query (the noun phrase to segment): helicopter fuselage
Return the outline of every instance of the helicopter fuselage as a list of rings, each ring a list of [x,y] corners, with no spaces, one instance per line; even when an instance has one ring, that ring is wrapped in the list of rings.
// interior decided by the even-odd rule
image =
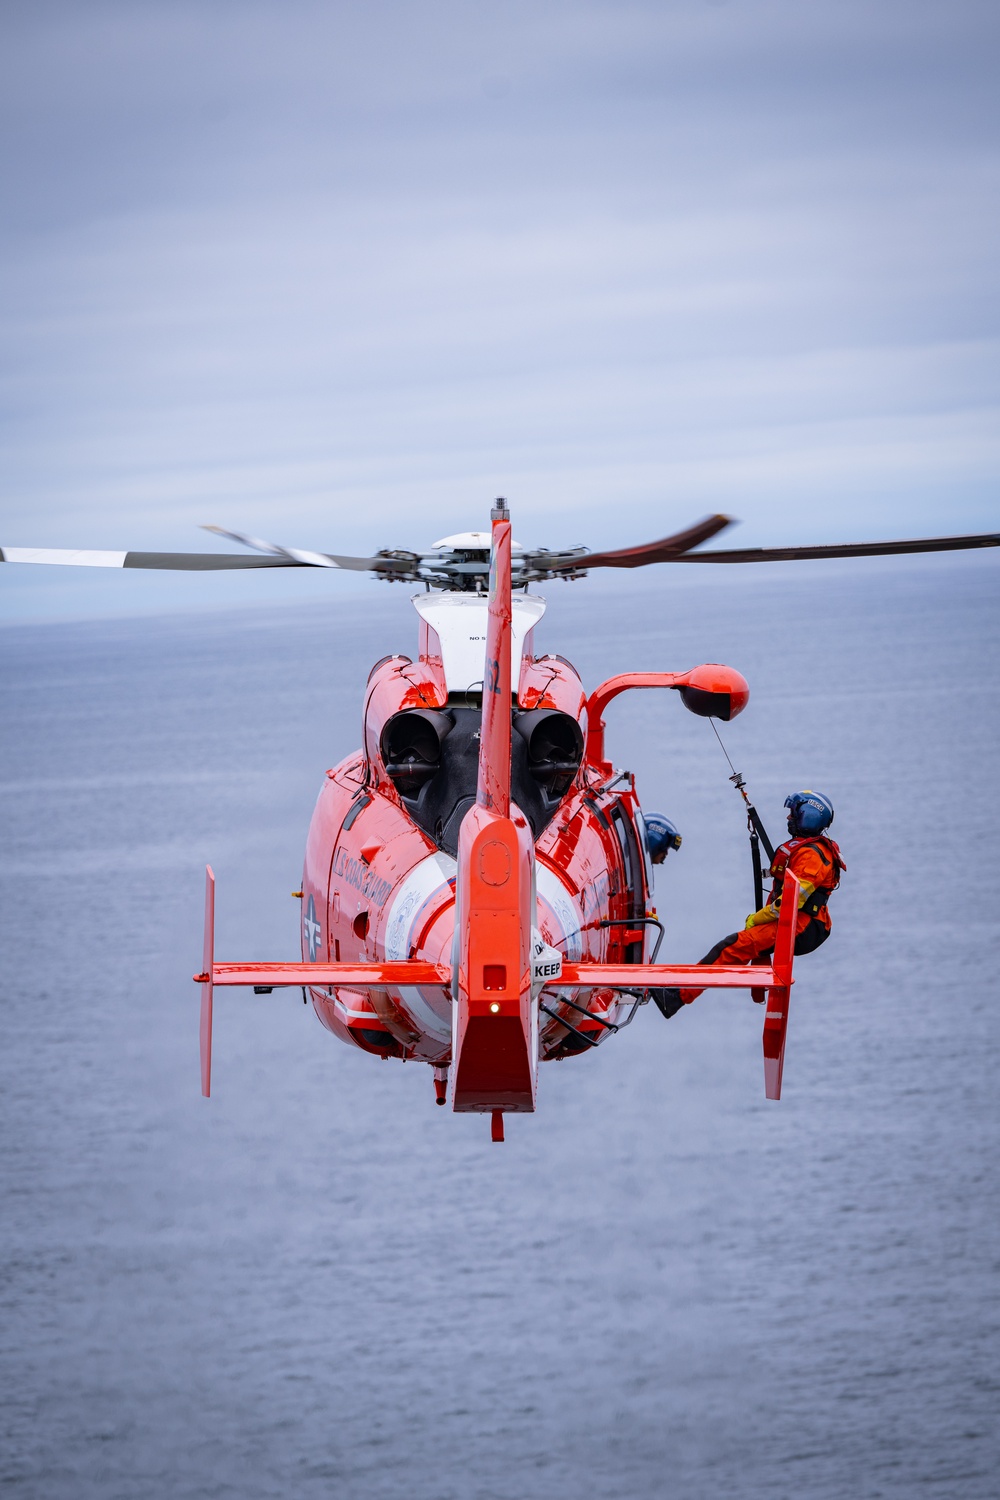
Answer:
[[[421,620],[417,659],[391,654],[372,667],[365,692],[361,749],[326,774],[309,832],[302,889],[302,962],[217,962],[214,949],[215,876],[207,866],[200,1025],[203,1094],[210,1094],[214,993],[218,986],[253,986],[258,992],[299,984],[328,1029],[369,1054],[422,1061],[433,1066],[436,1100],[458,1112],[490,1112],[492,1140],[503,1140],[503,1114],[534,1112],[538,1062],[589,1051],[628,1022],[650,993],[681,984],[756,989],[769,995],[763,1043],[767,1097],[779,1098],[800,883],[786,870],[773,962],[759,967],[663,965],[655,961],[663,930],[650,903],[652,876],[648,841],[632,778],[604,756],[604,709],[629,689],[673,689],[696,715],[729,719],[744,708],[750,692],[739,672],[714,663],[679,672],[623,673],[586,694],[576,669],[562,656],[534,654],[533,633],[545,601],[512,586],[510,515],[500,500],[493,509],[488,591],[429,590],[412,601]]]
[[[442,592],[414,599],[421,621],[419,659],[392,655],[372,668],[365,697],[363,749],[327,772],[310,826],[303,879],[302,960],[325,963],[421,960],[451,966],[455,942],[457,845],[462,819],[475,801],[484,684],[481,680],[487,609],[485,597]],[[579,675],[563,657],[532,655],[530,635],[545,606],[539,596],[523,595],[513,599],[511,777],[512,817],[528,826],[534,846],[534,925],[542,943],[569,960],[626,964],[650,960],[659,928],[651,902],[651,873],[638,801],[630,775],[587,757],[587,700]],[[368,988],[320,985],[308,989],[321,1022],[343,1040],[382,1057],[414,1058],[444,1069],[452,1058],[454,1006],[448,986]],[[537,1031],[540,1059],[561,1058],[590,1049],[604,1039],[637,997],[620,989],[550,989]]]

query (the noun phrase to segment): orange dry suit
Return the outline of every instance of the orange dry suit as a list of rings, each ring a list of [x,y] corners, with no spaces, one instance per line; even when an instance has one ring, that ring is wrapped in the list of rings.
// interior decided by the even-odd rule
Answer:
[[[768,873],[774,880],[768,903],[747,918],[744,929],[721,940],[699,963],[705,965],[750,963],[772,952],[776,937],[782,880],[787,867],[798,877],[800,884],[795,946],[795,955],[812,952],[829,937],[831,923],[827,906],[829,895],[839,886],[840,874],[846,867],[836,843],[825,834],[789,839],[778,848]],[[690,1004],[702,991],[679,990],[680,999]]]

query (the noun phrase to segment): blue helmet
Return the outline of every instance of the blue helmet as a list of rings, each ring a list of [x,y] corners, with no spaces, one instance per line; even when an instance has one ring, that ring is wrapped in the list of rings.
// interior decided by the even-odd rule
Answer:
[[[661,863],[670,851],[680,849],[682,838],[674,824],[661,813],[653,812],[643,816],[647,845],[652,863]]]
[[[830,800],[823,794],[810,790],[804,790],[789,795],[785,800],[784,806],[789,810],[788,819],[789,831],[796,837],[808,836],[821,833],[832,823],[834,816],[834,809]]]

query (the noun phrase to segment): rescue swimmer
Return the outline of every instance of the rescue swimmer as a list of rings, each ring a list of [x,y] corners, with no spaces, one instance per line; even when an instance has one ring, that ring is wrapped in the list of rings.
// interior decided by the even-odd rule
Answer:
[[[768,873],[774,882],[767,904],[747,917],[743,930],[723,938],[699,961],[700,965],[751,964],[773,953],[780,907],[782,879],[787,868],[801,881],[794,952],[796,956],[814,952],[828,937],[832,926],[827,904],[846,867],[837,844],[825,833],[834,819],[834,809],[829,797],[810,789],[789,794],[783,806],[788,809],[787,826],[790,838],[777,848]],[[650,996],[667,1020],[703,993],[697,989],[653,989]]]

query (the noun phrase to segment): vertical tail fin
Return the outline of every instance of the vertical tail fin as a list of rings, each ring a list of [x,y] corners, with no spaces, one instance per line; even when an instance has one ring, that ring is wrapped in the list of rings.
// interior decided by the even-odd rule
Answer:
[[[512,630],[510,517],[502,499],[493,507],[492,556],[477,799],[466,813],[459,830],[453,1023],[453,1109],[491,1113],[493,1140],[502,1139],[504,1111],[531,1112],[535,1106],[537,1063],[537,1008],[532,997],[530,947],[534,897],[533,874],[534,845],[528,821],[511,805],[511,648]]]
[[[492,511],[492,554],[490,576],[489,605],[477,797],[478,803],[504,817],[509,816],[511,772],[511,630],[512,614],[511,591],[511,524],[506,501],[498,499]]]

